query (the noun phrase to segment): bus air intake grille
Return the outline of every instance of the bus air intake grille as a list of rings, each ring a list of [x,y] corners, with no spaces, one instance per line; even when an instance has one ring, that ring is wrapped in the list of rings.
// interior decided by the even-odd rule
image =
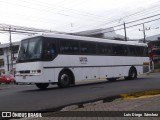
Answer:
[[[20,71],[20,74],[29,73],[30,73],[30,70],[26,70],[24,71]]]

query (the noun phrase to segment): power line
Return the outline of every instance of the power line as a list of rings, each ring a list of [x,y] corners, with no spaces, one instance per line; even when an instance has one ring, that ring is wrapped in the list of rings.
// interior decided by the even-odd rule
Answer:
[[[49,8],[53,8],[49,4],[46,4],[46,6],[42,4],[44,4],[44,2],[36,3],[42,6],[49,7]],[[24,5],[18,5],[18,6],[27,7],[28,8],[36,9],[36,10],[44,10],[44,9],[39,9],[39,8],[37,9],[37,8],[30,7],[30,6],[28,7],[28,6],[24,6]],[[72,13],[75,12],[74,9],[65,8],[60,11],[70,10],[70,13],[72,11]],[[53,9],[52,10],[49,10],[49,9],[45,9],[46,12],[50,12],[50,13],[53,13]],[[31,2],[25,1],[23,0],[24,2],[31,3]],[[124,19],[125,17],[120,19]],[[107,19],[103,19],[103,20],[107,20]],[[95,15],[92,16],[96,17]],[[97,17],[100,17],[100,16],[97,16]],[[126,16],[126,17],[129,17],[129,16]],[[41,5],[40,3],[42,3]],[[60,6],[58,6],[59,8]],[[13,3],[10,3],[13,4]],[[78,11],[77,11],[78,14]],[[67,14],[64,14],[67,15]],[[95,19],[92,19],[95,20]],[[97,19],[100,20],[100,19]],[[111,21],[114,22],[114,21]],[[61,12],[61,13],[63,13]],[[130,15],[130,16],[132,16]],[[118,21],[116,20],[116,21]],[[33,3],[33,2],[32,3]],[[17,5],[17,4],[16,5]],[[136,14],[136,13],[135,13]],[[143,13],[144,14],[144,13]],[[87,15],[86,15],[87,16]],[[96,21],[97,22],[97,21]],[[106,23],[105,24],[106,24]]]
[[[116,22],[120,21],[120,19],[129,19],[127,20],[131,19],[135,19],[135,17],[139,17],[138,18],[143,16],[147,14],[147,15],[153,13],[154,12],[155,14],[155,11],[153,10],[158,9],[156,11],[160,10],[160,5],[159,4],[157,5],[156,3],[156,6],[148,8],[149,9],[142,10],[138,12],[131,14],[127,16],[122,17],[108,22],[106,22],[100,25],[96,26],[96,28],[101,28],[101,26],[104,27],[106,25]],[[157,3],[159,3],[158,1]]]
[[[136,24],[126,27],[126,28],[130,28],[133,27],[147,23],[149,23],[155,21],[160,20],[160,18],[158,18],[144,22]],[[114,31],[124,30],[124,26],[123,28],[120,28],[113,30],[105,32],[102,33],[116,32]],[[118,27],[123,25],[125,24],[121,24],[119,25],[111,27],[113,28],[114,27]],[[99,31],[101,31],[112,28],[110,27],[108,28],[106,28]],[[96,32],[91,32],[91,34],[94,34]],[[132,21],[132,23],[133,23],[133,22]],[[127,24],[127,23],[126,22],[126,24]]]
[[[74,12],[76,11],[74,9],[64,8],[64,10],[62,9],[61,11],[70,10],[71,13],[71,11]],[[36,4],[39,4],[39,5],[44,6],[45,3],[43,2],[38,2],[38,0]],[[32,7],[28,7],[23,5],[19,5],[17,6],[21,6],[29,8],[32,8],[33,9]],[[53,8],[49,6],[46,6],[51,4],[48,4],[44,7]],[[23,0],[23,2],[27,3],[31,3],[31,2],[25,1]],[[88,14],[95,16],[93,17],[97,17],[94,15],[89,13],[86,14],[90,15]],[[46,10],[47,9],[40,9],[42,10]],[[50,10],[49,9],[50,12],[54,9]],[[10,3],[8,4],[12,4],[14,3]],[[35,9],[37,9],[37,8],[33,8]],[[100,16],[96,16],[98,17],[100,17]],[[38,3],[43,3],[41,4]],[[86,13],[85,11],[84,13]],[[65,15],[67,15],[66,13]],[[104,18],[103,20],[105,20]],[[3,0],[3,2],[4,2],[4,1]],[[32,3],[33,3],[34,2],[32,2]],[[17,5],[17,4],[16,3],[16,5]],[[60,7],[61,7],[61,6],[60,5]],[[52,11],[52,13],[53,13],[53,12]],[[106,18],[106,20],[107,20],[107,19]],[[47,11],[47,12],[48,12],[48,11]]]
[[[23,0],[19,0],[27,3],[33,3],[31,4],[35,3],[36,6],[37,4],[41,6],[47,7],[48,8],[52,8],[52,10],[56,9],[57,8],[61,10],[59,11],[65,11],[66,13],[66,10],[72,13],[81,14],[79,15],[94,17],[103,17],[98,15],[97,15],[84,11],[82,11],[78,10],[65,7],[60,5],[52,4],[52,5],[47,3],[38,1],[36,0],[28,2],[29,1]],[[56,5],[56,8],[53,8],[53,5],[55,7]],[[36,1],[38,2],[35,2]]]
[[[32,28],[21,26],[10,25],[4,24],[0,24],[0,30],[2,33],[5,32],[10,32],[20,34],[30,34],[34,35],[32,34],[45,33],[63,33],[61,32],[54,31],[43,29]]]
[[[54,31],[46,30],[31,28],[29,28],[17,26],[13,27],[15,26],[12,26],[12,32],[23,33],[38,32],[56,32]],[[143,20],[147,20],[147,19],[159,16],[160,14],[156,14],[156,15],[149,16],[144,18],[139,19],[127,22],[125,24],[128,24],[138,22]],[[159,20],[160,18],[159,18],[145,22],[142,22],[144,23],[148,23],[154,21]],[[128,28],[136,26],[143,24],[141,23],[133,25],[130,26],[125,27]],[[111,27],[119,27],[123,25],[124,24],[122,24],[113,26]],[[115,31],[120,30],[125,28],[118,28],[120,29],[113,30]],[[6,31],[8,30],[1,29],[1,31]],[[110,26],[109,28],[107,28],[103,29],[103,30],[111,28]],[[1,27],[1,28],[5,28],[3,27],[5,26]],[[13,30],[14,29],[16,30]]]

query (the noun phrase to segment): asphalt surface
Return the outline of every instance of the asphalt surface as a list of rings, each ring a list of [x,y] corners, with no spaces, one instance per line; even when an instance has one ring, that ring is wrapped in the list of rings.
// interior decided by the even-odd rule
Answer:
[[[55,86],[52,86],[46,90],[43,91],[38,89],[33,85],[0,85],[0,111],[39,111],[48,110],[54,111],[62,107],[67,106],[72,104],[89,102],[90,101],[94,101],[110,97],[114,97],[119,95],[120,94],[134,92],[148,90],[156,89],[160,89],[160,74],[158,73],[153,73],[149,75],[140,76],[138,79],[134,80],[121,80],[114,82],[107,82],[109,81],[99,83],[83,85],[77,85],[74,87],[67,88],[61,89]]]

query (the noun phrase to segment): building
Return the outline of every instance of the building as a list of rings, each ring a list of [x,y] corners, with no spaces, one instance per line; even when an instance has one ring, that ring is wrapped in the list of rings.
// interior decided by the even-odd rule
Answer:
[[[0,74],[5,73],[13,73],[15,70],[15,66],[16,68],[15,63],[16,65],[16,60],[18,53],[20,42],[13,42],[12,45],[11,50],[12,48],[12,53],[11,55],[10,45],[9,43],[5,44],[0,44]],[[11,61],[11,56],[12,54],[12,58],[13,62],[12,62]],[[13,67],[12,68],[12,63],[13,63]]]
[[[148,44],[149,48],[149,52],[151,63],[154,64],[154,69],[159,69],[160,67],[160,40],[156,40],[154,41],[150,41]]]
[[[92,37],[101,38],[115,40],[125,40],[125,36],[120,35],[115,33],[114,28],[110,27],[112,28],[102,29],[98,29],[83,31],[75,33],[71,33],[74,35],[85,36]]]
[[[154,68],[155,69],[159,69],[160,67],[160,34],[152,36],[149,37],[146,37],[146,39],[148,42],[149,52],[151,63],[153,64]]]

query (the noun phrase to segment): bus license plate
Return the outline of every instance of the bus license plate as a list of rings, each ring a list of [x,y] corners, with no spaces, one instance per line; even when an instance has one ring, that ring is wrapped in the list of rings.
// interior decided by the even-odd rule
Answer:
[[[23,76],[23,79],[26,79],[26,76]]]

